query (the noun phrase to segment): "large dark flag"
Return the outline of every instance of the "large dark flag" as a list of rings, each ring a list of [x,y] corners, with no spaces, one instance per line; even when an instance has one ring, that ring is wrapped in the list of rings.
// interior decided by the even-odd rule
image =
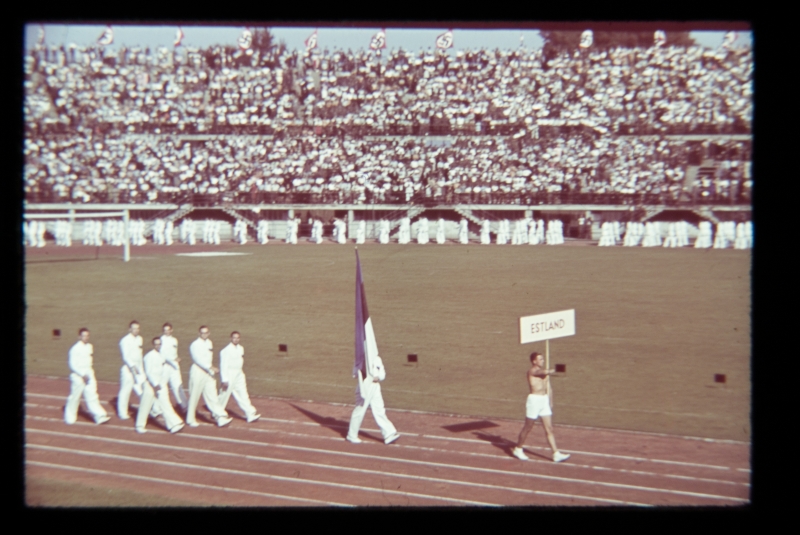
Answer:
[[[355,361],[352,375],[358,376],[361,395],[365,400],[369,397],[365,395],[363,382],[371,368],[371,359],[378,354],[377,346],[370,316],[368,311],[362,276],[359,256],[356,249],[357,266],[356,271],[356,288],[355,307],[356,311],[355,334]]]

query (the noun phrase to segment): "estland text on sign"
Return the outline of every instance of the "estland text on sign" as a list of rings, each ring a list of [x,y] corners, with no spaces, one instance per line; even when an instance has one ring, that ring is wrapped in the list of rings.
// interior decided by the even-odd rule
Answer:
[[[522,344],[563,337],[575,335],[575,309],[561,311],[524,317],[520,317],[520,343]]]

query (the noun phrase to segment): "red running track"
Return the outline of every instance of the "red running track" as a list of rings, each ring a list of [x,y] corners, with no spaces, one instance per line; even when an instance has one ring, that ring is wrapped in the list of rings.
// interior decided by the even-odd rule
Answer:
[[[396,443],[386,446],[368,415],[361,433],[364,443],[355,445],[343,440],[352,407],[336,404],[257,397],[251,399],[263,418],[248,425],[232,399],[227,407],[235,422],[224,428],[216,428],[205,409],[198,414],[202,425],[170,436],[160,419],[149,421],[147,434],[136,434],[132,420],[121,421],[114,415],[109,423],[97,426],[83,410],[75,426],[63,423],[63,407],[69,391],[68,379],[28,376],[26,388],[26,475],[140,492],[205,505],[252,506],[406,505],[413,506],[571,506],[668,505],[734,506],[748,504],[750,494],[749,443],[567,426],[555,426],[560,450],[573,455],[566,462],[553,463],[540,425],[528,435],[528,461],[519,461],[509,453],[523,422],[388,409],[388,414],[402,435]],[[100,398],[111,415],[115,414],[108,402],[118,393],[116,383],[99,383]]]

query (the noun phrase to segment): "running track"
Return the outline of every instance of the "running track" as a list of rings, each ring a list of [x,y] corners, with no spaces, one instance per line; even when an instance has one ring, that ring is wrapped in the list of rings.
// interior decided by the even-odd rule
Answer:
[[[25,447],[26,475],[171,497],[203,505],[256,506],[329,506],[333,505],[412,506],[620,506],[686,505],[733,506],[748,504],[750,494],[749,443],[556,425],[556,438],[561,450],[573,455],[564,463],[552,463],[541,425],[535,427],[527,439],[529,462],[518,461],[509,452],[523,422],[396,410],[387,411],[402,436],[395,444],[385,446],[369,414],[362,429],[363,444],[355,445],[343,440],[352,406],[316,402],[254,397],[252,401],[263,417],[249,425],[232,398],[227,408],[235,420],[226,428],[216,428],[205,408],[197,411],[201,425],[170,436],[162,426],[161,419],[149,422],[146,435],[134,432],[133,420],[121,421],[114,414],[111,421],[98,427],[82,409],[75,426],[63,423],[63,406],[69,391],[68,379],[29,375],[26,386]],[[99,393],[105,408],[113,415],[109,401],[117,395],[116,383],[99,383]]]

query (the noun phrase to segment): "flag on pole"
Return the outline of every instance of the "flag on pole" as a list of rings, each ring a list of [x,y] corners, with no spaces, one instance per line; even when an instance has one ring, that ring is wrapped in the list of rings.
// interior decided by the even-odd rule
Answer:
[[[43,45],[45,40],[45,30],[44,26],[40,24],[39,26],[39,30],[37,42],[37,45]]]
[[[356,249],[357,266],[356,271],[356,283],[355,306],[356,310],[355,339],[355,359],[353,371],[353,376],[358,376],[361,396],[366,399],[362,384],[371,369],[371,359],[378,354],[377,346],[370,316],[368,310],[359,257]]]
[[[664,31],[662,30],[656,30],[654,34],[654,46],[656,47],[660,47],[666,44],[666,35]]]
[[[182,40],[184,37],[184,33],[183,33],[181,28],[179,27],[176,33],[176,37],[174,43],[173,42],[175,48],[181,45]]]
[[[245,50],[249,49],[252,44],[252,33],[246,28],[242,33],[238,40],[238,45],[240,49]]]
[[[370,44],[370,48],[374,50],[378,50],[386,48],[386,40],[385,31],[386,30],[382,29],[372,37]]]
[[[304,42],[307,52],[317,47],[317,30],[315,30]]]
[[[593,42],[593,30],[587,29],[581,34],[579,46],[582,48],[588,48],[592,46]]]
[[[728,49],[732,47],[734,42],[737,40],[738,36],[735,31],[730,31],[725,34],[722,45],[723,48]]]
[[[113,31],[110,24],[103,32],[98,39],[97,43],[104,46],[109,45],[113,43]]]
[[[452,30],[449,30],[444,33],[438,36],[436,40],[436,47],[440,49],[447,49],[453,47],[453,35]]]

